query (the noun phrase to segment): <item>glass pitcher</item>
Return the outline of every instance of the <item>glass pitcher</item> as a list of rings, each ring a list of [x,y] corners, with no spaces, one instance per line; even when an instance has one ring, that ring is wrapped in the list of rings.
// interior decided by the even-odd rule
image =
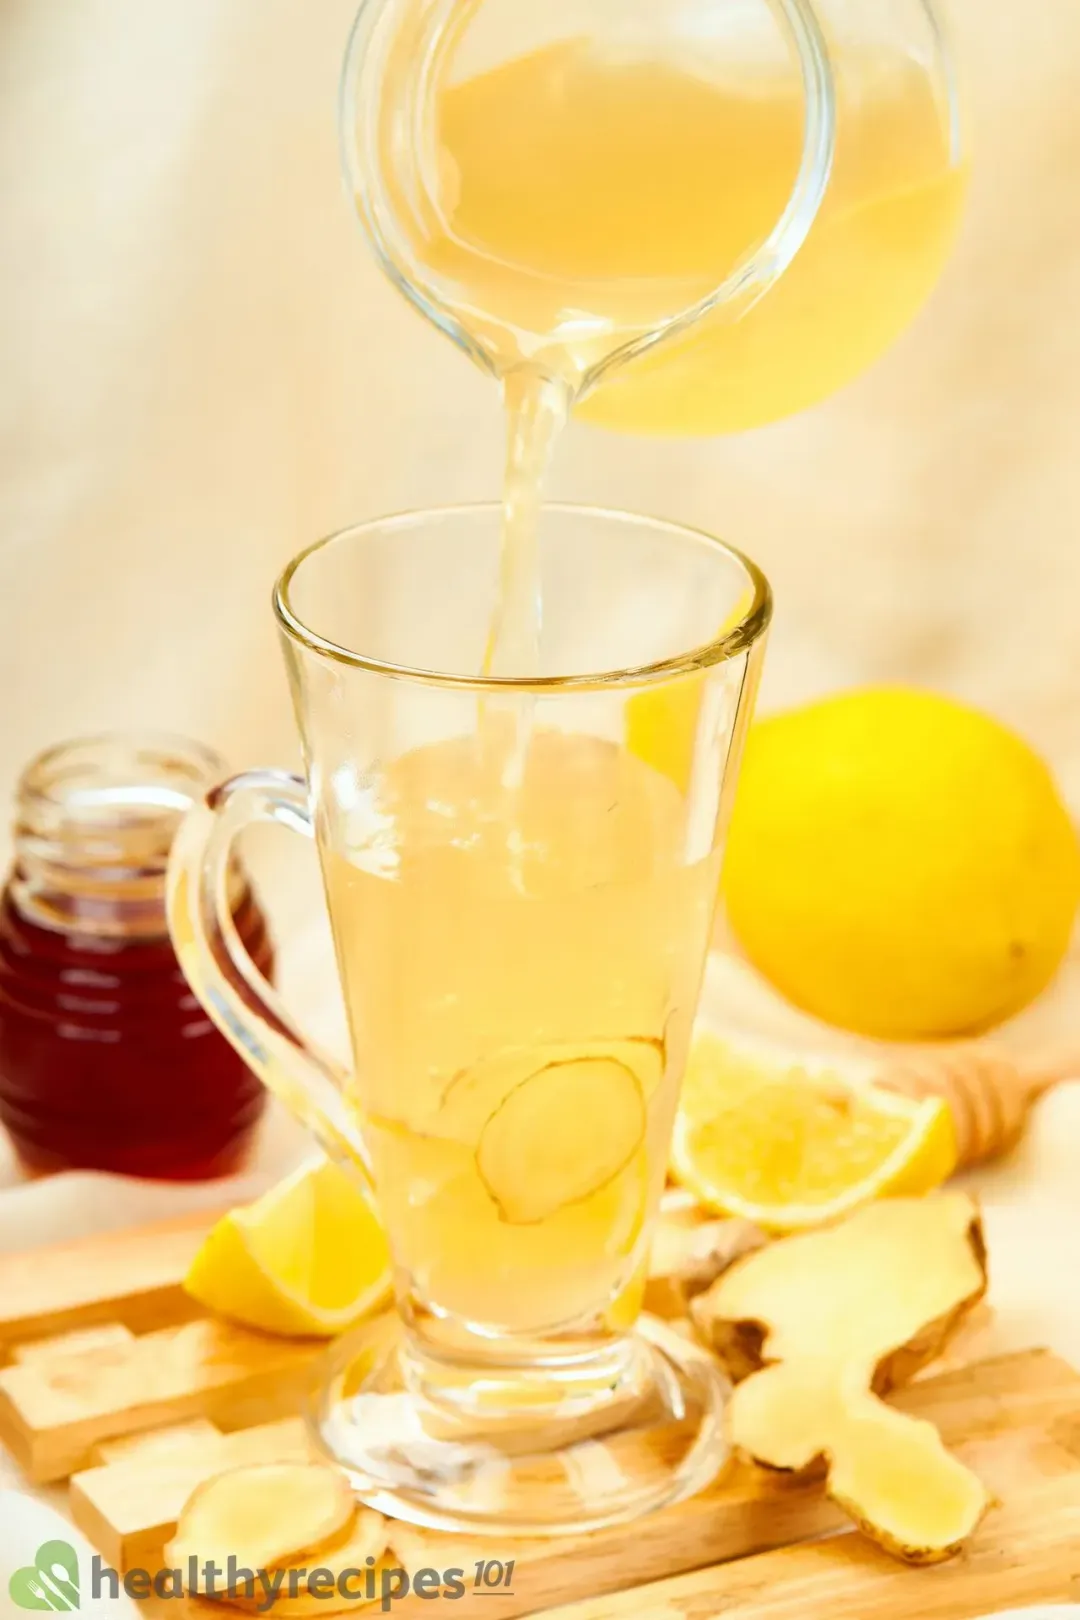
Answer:
[[[341,129],[346,173],[363,225],[385,269],[416,306],[480,363],[500,376],[526,359],[566,378],[585,418],[614,428],[682,435],[741,430],[777,419],[828,395],[861,372],[906,327],[936,282],[954,237],[966,175],[955,71],[932,0],[556,0],[542,8],[516,0],[367,0],[355,22],[342,80]]]
[[[835,139],[834,91],[825,38],[809,0],[553,0],[541,7],[521,0],[366,0],[354,23],[342,76],[340,118],[345,172],[368,236],[388,274],[417,307],[480,363],[500,377],[524,362],[559,377],[575,395],[587,392],[608,372],[717,310],[745,310],[774,283],[805,241],[826,190]],[[795,133],[782,183],[760,199],[745,195],[737,226],[715,204],[717,138],[709,128],[712,76],[740,84],[748,64],[790,86]],[[714,137],[699,169],[679,168],[701,130]]]

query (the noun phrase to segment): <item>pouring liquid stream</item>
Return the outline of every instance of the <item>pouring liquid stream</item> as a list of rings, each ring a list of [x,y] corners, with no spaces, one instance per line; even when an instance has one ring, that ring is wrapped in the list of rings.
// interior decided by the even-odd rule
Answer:
[[[507,420],[507,440],[498,590],[482,666],[483,676],[534,676],[540,674],[540,640],[542,628],[542,598],[538,530],[543,487],[555,447],[569,417],[570,391],[567,385],[527,366],[509,373],[503,383],[503,397]]]
[[[556,445],[569,417],[570,393],[568,386],[528,366],[511,372],[504,380],[503,395],[507,421],[507,442],[497,592],[481,669],[484,676],[535,676],[540,673],[543,608],[539,524],[543,485]],[[535,717],[535,698],[519,696],[504,707],[491,697],[480,698],[478,709],[478,747],[495,764],[505,800],[508,860],[519,877],[520,842],[513,802],[523,783]]]

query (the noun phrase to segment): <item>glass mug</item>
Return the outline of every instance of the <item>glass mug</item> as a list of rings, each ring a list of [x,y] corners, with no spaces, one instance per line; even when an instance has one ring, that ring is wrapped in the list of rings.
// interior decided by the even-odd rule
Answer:
[[[175,946],[195,993],[262,1079],[374,1193],[393,1256],[397,1315],[340,1340],[316,1418],[322,1441],[372,1505],[421,1524],[533,1534],[576,1532],[640,1514],[702,1488],[723,1460],[721,1375],[693,1345],[638,1317],[651,1230],[664,1186],[670,1134],[712,928],[725,828],[771,611],[769,586],[755,565],[710,536],[659,520],[585,507],[544,506],[538,534],[545,620],[535,667],[519,677],[479,677],[499,582],[501,507],[493,504],[400,515],[358,526],[312,546],[286,567],[273,596],[306,764],[306,779],[273,770],[251,770],[213,789],[184,822],[170,865],[170,920]],[[311,1046],[245,952],[226,903],[233,837],[252,821],[276,821],[316,839],[351,1037],[350,1074]],[[653,764],[657,735],[683,741]]]

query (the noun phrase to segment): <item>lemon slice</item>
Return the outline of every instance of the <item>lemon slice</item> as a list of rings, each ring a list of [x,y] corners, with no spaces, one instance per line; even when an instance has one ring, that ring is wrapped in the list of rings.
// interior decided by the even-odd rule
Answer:
[[[956,1140],[948,1105],[939,1099],[915,1101],[829,1073],[809,1073],[778,1059],[749,1057],[707,1033],[694,1041],[673,1136],[672,1171],[711,1210],[744,1217],[773,1231],[791,1231],[827,1222],[878,1196],[918,1195],[941,1184],[956,1166]]]
[[[506,1222],[517,1225],[537,1223],[601,1190],[627,1167],[644,1141],[647,1122],[644,1097],[635,1072],[618,1058],[589,1056],[565,1059],[546,1065],[519,1083],[489,1116],[475,1151],[478,1174]]]
[[[386,1240],[373,1209],[358,1183],[334,1163],[323,1161],[300,1169],[250,1205],[230,1212],[212,1229],[193,1261],[183,1286],[191,1296],[216,1313],[269,1332],[294,1335],[332,1336],[387,1302],[391,1287],[390,1258]]]

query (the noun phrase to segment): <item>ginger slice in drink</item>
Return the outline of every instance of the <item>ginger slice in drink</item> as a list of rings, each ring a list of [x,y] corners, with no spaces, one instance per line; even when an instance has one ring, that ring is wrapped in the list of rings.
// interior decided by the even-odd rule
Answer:
[[[585,1060],[610,1060],[625,1067],[635,1077],[642,1100],[647,1103],[661,1082],[666,1064],[665,1044],[661,1038],[642,1035],[619,1037],[598,1037],[575,1041],[539,1043],[533,1046],[505,1047],[458,1074],[449,1085],[430,1127],[432,1135],[453,1139],[475,1149],[490,1118],[518,1087],[544,1069]]]
[[[257,1570],[285,1564],[301,1553],[327,1543],[352,1523],[356,1502],[346,1477],[336,1469],[320,1463],[250,1465],[226,1471],[201,1484],[184,1507],[165,1555],[168,1567],[188,1568],[188,1559],[195,1558],[198,1567],[210,1562],[225,1570],[232,1556],[238,1567]]]
[[[796,1472],[825,1464],[827,1491],[867,1535],[907,1562],[927,1565],[957,1553],[991,1503],[978,1478],[947,1451],[932,1426],[886,1407],[878,1397],[933,1358],[986,1289],[985,1249],[977,1207],[966,1194],[950,1193],[871,1204],[832,1228],[779,1241],[738,1261],[689,1306],[697,1330],[739,1380],[728,1410],[730,1439],[746,1456],[768,1467]]]
[[[589,1055],[550,1062],[521,1081],[492,1112],[483,1127],[476,1149],[477,1172],[506,1222],[517,1225],[538,1223],[600,1191],[629,1165],[643,1143],[646,1129],[645,1101],[636,1073],[617,1057]]]

